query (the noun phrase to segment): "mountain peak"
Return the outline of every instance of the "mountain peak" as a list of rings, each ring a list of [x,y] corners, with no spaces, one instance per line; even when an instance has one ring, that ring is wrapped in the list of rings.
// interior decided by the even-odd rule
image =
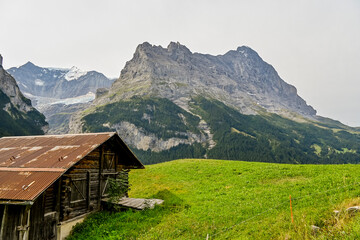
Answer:
[[[176,42],[170,42],[170,43],[167,48],[168,51],[173,53],[176,52],[180,52],[178,51],[184,52],[190,54],[192,53],[186,46],[181,44],[178,42],[174,43]]]
[[[28,62],[21,66],[19,67],[38,67],[36,65],[29,61]]]
[[[247,46],[240,46],[235,50],[231,50],[227,53],[225,55],[241,56],[246,58],[251,57],[260,58],[260,57],[256,51],[255,51],[251,48]]]
[[[254,50],[247,46],[239,46],[236,51],[241,52],[256,52]]]
[[[152,48],[153,48],[153,44],[152,46],[149,42],[145,42],[143,43],[138,45],[136,49],[135,53],[146,51]]]
[[[88,72],[84,71],[83,71],[78,68],[74,66],[72,66],[69,71],[64,75],[66,76],[64,76],[67,81],[70,81],[78,79],[83,76]]]
[[[75,66],[74,66],[65,74],[64,78],[68,81],[76,80],[77,79],[81,77],[82,76],[83,76],[88,72],[84,71],[81,70]]]

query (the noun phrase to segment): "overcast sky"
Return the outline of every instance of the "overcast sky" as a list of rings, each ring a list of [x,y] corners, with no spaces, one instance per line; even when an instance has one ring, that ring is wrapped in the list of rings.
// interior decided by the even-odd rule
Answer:
[[[332,118],[352,126],[360,126],[360,46],[360,0],[195,0],[60,0],[0,0],[0,52],[4,58],[4,68],[23,65],[28,61],[43,67],[59,67],[68,68],[76,66],[84,70],[95,70],[103,73],[109,77],[118,77],[126,62],[131,59],[137,45],[146,41],[152,44],[166,47],[170,41],[178,41],[188,47],[193,52],[206,53],[214,55],[223,54],[240,46],[246,45],[257,51],[262,58],[276,69],[282,79],[296,87],[300,96],[316,109],[320,115]]]

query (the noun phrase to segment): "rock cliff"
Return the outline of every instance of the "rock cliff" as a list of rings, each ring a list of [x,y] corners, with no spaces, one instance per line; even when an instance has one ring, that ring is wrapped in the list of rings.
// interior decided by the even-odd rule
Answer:
[[[34,108],[32,106],[30,100],[25,97],[20,90],[14,78],[8,73],[0,65],[0,113],[1,117],[0,130],[0,136],[11,135],[43,134],[47,131],[48,127],[47,123],[45,121],[45,117]]]

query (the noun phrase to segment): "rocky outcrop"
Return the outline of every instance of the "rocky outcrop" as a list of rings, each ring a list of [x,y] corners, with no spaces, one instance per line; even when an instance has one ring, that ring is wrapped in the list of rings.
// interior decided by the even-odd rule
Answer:
[[[8,111],[10,115],[12,113],[8,110],[13,106],[19,111],[23,113],[26,113],[32,110],[33,110],[33,108],[29,99],[25,98],[21,91],[20,90],[14,78],[9,74],[0,66],[0,89],[5,95],[9,97],[9,101],[3,109],[3,110]]]
[[[186,144],[190,145],[194,143],[205,143],[207,140],[205,135],[201,134],[196,134],[189,132],[185,133],[187,138],[180,138],[174,137],[167,139],[163,139],[158,137],[153,133],[148,133],[143,129],[129,122],[123,121],[110,127],[115,128],[118,133],[125,139],[127,143],[136,148],[145,151],[150,150],[156,152],[167,150],[177,146],[180,144]]]

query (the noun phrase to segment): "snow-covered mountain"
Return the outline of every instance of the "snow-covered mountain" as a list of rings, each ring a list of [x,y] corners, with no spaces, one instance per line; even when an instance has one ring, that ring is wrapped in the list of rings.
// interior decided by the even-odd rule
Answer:
[[[36,97],[42,97],[56,99],[62,99],[78,97],[92,93],[94,98],[97,88],[106,88],[110,87],[113,81],[109,79],[101,73],[94,71],[83,71],[75,67],[69,69],[53,68],[45,68],[37,66],[30,62],[29,62],[19,67],[14,67],[7,70],[16,80],[22,92],[31,99],[37,101]],[[34,105],[38,105],[36,101]]]

